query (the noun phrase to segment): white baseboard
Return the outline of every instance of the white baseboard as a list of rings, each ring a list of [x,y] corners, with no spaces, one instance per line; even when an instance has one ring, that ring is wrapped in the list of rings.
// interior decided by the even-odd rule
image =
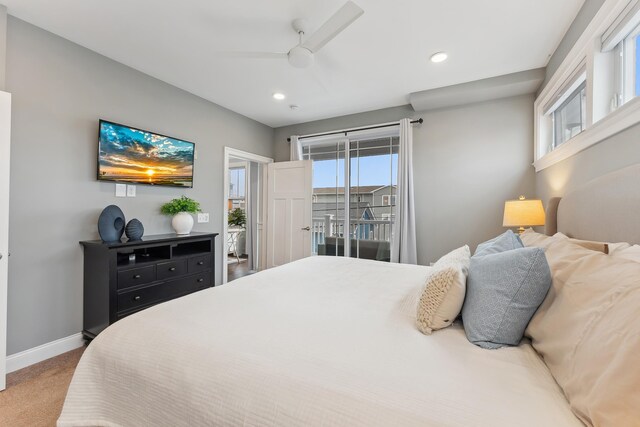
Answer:
[[[6,372],[10,373],[64,353],[83,346],[85,341],[81,332],[73,335],[50,342],[24,351],[7,356],[6,363]]]

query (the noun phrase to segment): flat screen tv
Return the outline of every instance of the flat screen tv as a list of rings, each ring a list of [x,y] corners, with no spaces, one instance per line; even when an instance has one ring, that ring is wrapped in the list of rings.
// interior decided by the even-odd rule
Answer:
[[[111,122],[100,120],[99,133],[98,180],[165,186],[193,187],[194,150],[194,143]]]

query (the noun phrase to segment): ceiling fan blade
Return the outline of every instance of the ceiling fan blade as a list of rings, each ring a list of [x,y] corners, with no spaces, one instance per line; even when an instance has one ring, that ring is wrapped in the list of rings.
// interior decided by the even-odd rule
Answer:
[[[226,52],[218,52],[215,54],[217,57],[226,58],[251,59],[286,59],[288,55],[287,53],[273,52],[243,52],[241,51],[237,52],[231,51]]]
[[[303,42],[301,46],[315,53],[345,29],[365,12],[352,1],[347,1],[347,3],[341,8],[314,33]]]

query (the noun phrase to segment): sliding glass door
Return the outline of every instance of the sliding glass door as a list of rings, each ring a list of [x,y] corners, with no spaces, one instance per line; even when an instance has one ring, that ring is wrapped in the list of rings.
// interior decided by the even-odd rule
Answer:
[[[399,142],[398,138],[389,137],[370,140],[351,140],[349,154],[350,163],[349,172],[349,190],[350,194],[349,221],[351,256],[359,258],[390,261],[390,247],[392,228],[395,217],[398,154]]]
[[[399,140],[397,136],[373,138],[353,138],[336,141],[303,145],[303,158],[313,160],[313,226],[312,253],[316,255],[343,256],[389,261],[392,226],[395,218],[398,154]]]
[[[312,231],[312,255],[344,255],[344,234],[345,200],[344,196],[345,182],[345,154],[346,141],[339,141],[334,143],[304,146],[303,151],[304,158],[313,160],[313,197],[312,216],[313,220]]]

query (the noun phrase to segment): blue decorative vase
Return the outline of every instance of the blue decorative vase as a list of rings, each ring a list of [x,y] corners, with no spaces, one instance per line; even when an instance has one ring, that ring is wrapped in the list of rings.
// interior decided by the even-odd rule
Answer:
[[[106,242],[112,242],[119,241],[124,233],[125,223],[125,218],[121,209],[115,205],[109,205],[101,212],[98,222],[98,229],[101,239]]]
[[[144,229],[143,225],[139,220],[134,218],[127,223],[125,230],[126,236],[131,240],[140,240],[144,233]]]

